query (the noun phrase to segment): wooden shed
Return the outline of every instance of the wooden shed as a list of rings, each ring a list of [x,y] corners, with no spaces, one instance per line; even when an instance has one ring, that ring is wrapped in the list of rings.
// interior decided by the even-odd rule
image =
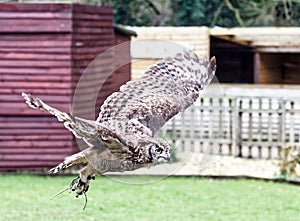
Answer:
[[[300,84],[300,76],[299,72],[300,66],[300,28],[296,27],[290,28],[259,27],[261,28],[216,28],[210,29],[211,43],[210,47],[211,55],[218,57],[218,68],[217,75],[220,82],[233,83],[248,83],[271,84]]]
[[[138,33],[138,37],[132,39],[132,44],[141,41],[147,42],[143,46],[143,52],[140,47],[132,48],[133,63],[132,64],[132,78],[138,78],[143,71],[157,60],[164,57],[166,49],[162,47],[158,47],[158,42],[173,42],[187,49],[192,50],[200,57],[207,56],[216,56],[218,66],[216,75],[221,83],[244,83],[275,84],[296,84],[300,83],[300,76],[298,72],[300,64],[300,28],[296,27],[282,28],[267,27],[253,28],[228,28],[188,27],[129,27]],[[152,51],[157,51],[156,55],[151,57],[147,54]]]
[[[87,67],[99,54],[121,42],[130,41],[130,34],[122,32],[113,26],[113,10],[109,7],[105,7],[71,4],[10,4],[2,3],[0,7],[0,127],[0,171],[51,167],[57,164],[66,156],[78,150],[72,135],[54,117],[50,117],[47,113],[29,108],[21,96],[21,92],[27,92],[42,99],[51,105],[63,111],[70,112],[70,109],[77,83]],[[119,86],[130,79],[130,64],[114,72],[105,80],[98,97],[97,105],[100,105],[109,94],[118,90]],[[103,61],[103,65],[114,63],[114,54]],[[89,87],[97,86],[97,81],[85,86],[87,96]],[[122,52],[124,56],[130,57],[130,49],[129,47]],[[85,101],[90,98],[85,97],[82,103],[84,108]]]
[[[140,76],[146,68],[154,63],[158,60],[169,55],[168,53],[172,54],[183,50],[192,50],[200,57],[209,56],[209,29],[206,27],[130,27],[130,29],[136,32],[138,36],[132,38],[132,47],[131,52],[133,60],[132,61],[132,78],[135,79],[139,78]]]

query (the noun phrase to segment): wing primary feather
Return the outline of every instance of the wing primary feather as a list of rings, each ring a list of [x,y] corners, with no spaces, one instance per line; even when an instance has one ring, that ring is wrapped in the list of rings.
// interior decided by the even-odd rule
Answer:
[[[172,57],[168,57],[152,65],[147,69],[139,80],[130,81],[120,87],[120,91],[114,93],[107,98],[101,108],[100,113],[96,121],[102,124],[113,131],[119,131],[122,137],[126,137],[128,133],[139,134],[138,128],[147,127],[142,131],[149,134],[146,128],[152,131],[152,136],[170,119],[178,113],[183,111],[188,107],[194,103],[199,96],[199,92],[205,88],[211,81],[216,71],[216,60],[214,56],[210,60],[206,57],[200,60],[194,52],[179,53]],[[134,125],[126,123],[130,120],[139,122]],[[120,128],[120,124],[125,126]]]
[[[63,122],[64,126],[70,131],[78,138],[83,139],[89,146],[93,146],[98,144],[101,143],[102,139],[103,138],[100,136],[102,129],[104,134],[108,135],[111,134],[110,131],[105,128],[97,122],[76,117],[75,117],[64,112],[58,110],[43,102],[41,99],[32,97],[30,94],[27,94],[23,92],[22,95],[29,106],[35,109],[38,109],[47,111],[58,119],[58,121]]]

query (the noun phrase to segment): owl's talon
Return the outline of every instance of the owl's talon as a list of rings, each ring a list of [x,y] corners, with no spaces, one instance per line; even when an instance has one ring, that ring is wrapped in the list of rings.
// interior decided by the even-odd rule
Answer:
[[[95,180],[96,176],[95,175],[91,175],[86,178],[89,180]]]
[[[86,192],[87,192],[89,188],[89,184],[91,179],[95,179],[95,176],[93,175],[89,175],[91,176],[88,176],[87,182],[83,182],[80,178],[79,176],[75,177],[71,182],[68,189],[70,189],[72,191],[76,191],[76,193],[75,197],[77,198],[82,195],[86,196],[85,197],[85,203],[83,209],[83,211],[86,207],[87,203],[87,197]]]
[[[70,185],[69,185],[71,190],[73,190],[74,185],[75,186],[77,185],[75,185],[80,178],[78,175],[77,177],[76,177],[71,181]]]
[[[92,179],[94,179],[94,176],[90,176],[86,182],[84,182],[79,178],[81,177],[77,177],[73,179],[70,185],[70,190],[72,191],[76,191],[76,197],[77,197],[88,191],[91,178]]]

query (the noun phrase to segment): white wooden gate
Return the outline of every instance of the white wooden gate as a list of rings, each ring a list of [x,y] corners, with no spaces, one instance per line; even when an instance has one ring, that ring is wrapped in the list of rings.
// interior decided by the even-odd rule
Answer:
[[[289,144],[295,144],[299,143],[300,135],[300,99],[261,97],[202,97],[192,106],[183,113],[176,116],[166,124],[161,132],[162,136],[171,141],[176,148],[177,152],[193,151],[217,153],[225,155],[232,155],[240,157],[255,158],[278,158],[279,147]]]

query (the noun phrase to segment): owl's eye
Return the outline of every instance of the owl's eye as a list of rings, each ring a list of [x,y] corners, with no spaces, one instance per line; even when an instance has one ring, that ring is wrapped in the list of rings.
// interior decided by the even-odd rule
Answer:
[[[157,154],[161,154],[163,152],[162,148],[157,147],[155,150],[155,151]]]

